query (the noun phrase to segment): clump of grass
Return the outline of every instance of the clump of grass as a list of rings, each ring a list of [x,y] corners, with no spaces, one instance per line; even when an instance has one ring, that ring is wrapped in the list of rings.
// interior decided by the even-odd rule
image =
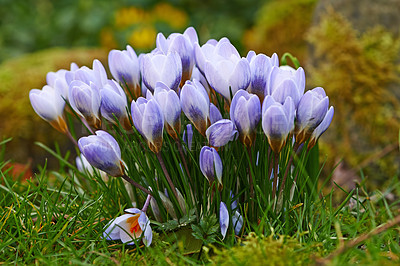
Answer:
[[[0,157],[0,261],[11,264],[87,264],[182,265],[213,264],[254,265],[307,265],[315,263],[342,265],[358,263],[394,265],[399,263],[399,227],[393,221],[398,219],[400,200],[400,183],[398,178],[394,178],[387,188],[370,192],[362,182],[354,191],[344,191],[347,198],[337,204],[333,202],[335,189],[326,195],[318,194],[319,200],[309,200],[305,197],[302,203],[289,210],[290,215],[281,221],[266,217],[258,226],[252,225],[255,232],[231,239],[225,243],[215,234],[215,241],[209,245],[204,245],[197,239],[191,225],[202,227],[194,222],[176,228],[164,229],[163,225],[152,221],[153,233],[153,244],[147,249],[142,244],[130,245],[123,244],[119,241],[108,241],[102,238],[103,230],[108,221],[123,213],[123,209],[131,204],[129,197],[122,192],[122,181],[112,177],[107,184],[97,175],[90,177],[80,172],[67,161],[67,157],[53,152],[63,167],[56,171],[47,171],[45,165],[36,176],[26,182],[16,181],[11,177],[9,169],[4,169],[6,162]],[[293,230],[285,233],[285,223],[290,223]]]

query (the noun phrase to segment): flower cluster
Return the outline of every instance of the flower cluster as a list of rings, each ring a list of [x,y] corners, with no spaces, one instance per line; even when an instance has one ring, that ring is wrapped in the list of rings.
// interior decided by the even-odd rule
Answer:
[[[124,51],[113,50],[109,53],[108,64],[112,79],[107,76],[105,68],[98,60],[94,60],[92,68],[72,64],[70,70],[61,70],[48,73],[46,86],[41,90],[31,90],[29,97],[36,113],[59,131],[70,136],[64,109],[80,118],[93,135],[80,138],[77,144],[85,161],[113,177],[122,177],[138,189],[149,195],[144,210],[128,209],[128,213],[114,220],[105,230],[106,239],[120,239],[124,242],[143,236],[146,244],[151,243],[150,222],[145,213],[150,202],[155,219],[162,220],[184,216],[188,209],[197,209],[198,217],[212,213],[220,217],[221,233],[224,238],[230,225],[233,233],[240,234],[243,222],[241,204],[249,203],[253,212],[251,216],[256,222],[268,204],[278,211],[280,199],[295,187],[298,174],[290,174],[293,158],[300,151],[307,153],[317,142],[322,133],[330,126],[334,111],[322,87],[306,90],[305,71],[300,67],[280,66],[277,54],[268,56],[251,51],[243,58],[228,39],[209,40],[201,46],[195,29],[190,27],[182,34],[174,33],[167,37],[159,33],[156,40],[156,48],[149,53],[137,55],[129,44]],[[285,184],[287,178],[292,186],[286,189]],[[120,145],[132,147],[121,150]],[[241,196],[233,198],[233,192]],[[177,150],[171,149],[175,143]],[[200,144],[201,149],[196,148],[196,144]],[[139,145],[130,146],[133,142]],[[157,188],[154,192],[150,187]]]

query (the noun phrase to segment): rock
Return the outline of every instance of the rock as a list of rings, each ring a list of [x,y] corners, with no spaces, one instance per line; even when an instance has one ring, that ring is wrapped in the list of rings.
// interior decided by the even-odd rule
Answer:
[[[107,56],[107,52],[100,49],[91,49],[77,48],[68,50],[59,48],[55,48],[41,51],[3,62],[0,65],[0,140],[12,137],[12,141],[6,144],[5,160],[10,159],[18,163],[26,164],[32,160],[32,166],[35,167],[39,164],[43,166],[45,162],[45,158],[49,158],[48,165],[54,168],[57,159],[33,143],[37,141],[54,148],[55,141],[59,143],[62,151],[69,149],[74,150],[69,141],[66,137],[54,129],[37,115],[31,106],[29,99],[29,91],[34,88],[41,89],[46,83],[46,74],[50,71],[56,71],[59,69],[69,69],[71,62],[75,62],[80,66],[84,65],[91,66],[94,58],[97,58],[105,63]]]
[[[400,0],[385,0],[381,1],[371,0],[365,0],[361,1],[357,0],[320,0],[314,12],[314,25],[318,24],[328,8],[332,8],[350,22],[354,28],[360,32],[364,32],[377,25],[381,25],[388,30],[397,36],[400,34]]]

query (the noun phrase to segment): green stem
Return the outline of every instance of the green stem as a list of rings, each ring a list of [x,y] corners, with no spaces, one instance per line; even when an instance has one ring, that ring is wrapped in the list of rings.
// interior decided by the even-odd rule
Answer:
[[[273,186],[272,197],[275,202],[275,200],[277,185],[278,173],[279,157],[279,153],[274,153],[274,175]]]
[[[290,157],[286,168],[285,171],[281,186],[280,185],[279,195],[279,197],[282,193],[285,185],[289,170],[293,161],[295,153],[296,153],[300,145],[298,144],[300,143],[295,142],[293,149],[293,152]]]
[[[179,200],[178,194],[174,185],[169,175],[164,162],[163,160],[160,152],[159,151],[156,155],[157,158],[161,166],[168,183],[169,183],[170,187],[174,194],[177,201]]]

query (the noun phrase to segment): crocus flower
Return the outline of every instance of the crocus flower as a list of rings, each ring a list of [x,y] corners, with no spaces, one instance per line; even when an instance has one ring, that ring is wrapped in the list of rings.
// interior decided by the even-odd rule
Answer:
[[[236,129],[235,125],[231,120],[227,119],[222,119],[213,124],[206,130],[206,134],[209,144],[214,147],[220,147],[225,145],[230,141],[232,141],[236,139],[238,133]]]
[[[213,124],[218,121],[222,119],[222,117],[221,113],[217,107],[212,103],[210,103],[210,120],[211,124]]]
[[[334,108],[331,106],[327,112],[324,118],[320,124],[316,127],[312,134],[310,138],[310,141],[308,145],[308,149],[311,149],[316,143],[321,135],[327,130],[330,125],[333,118],[334,112]]]
[[[154,92],[157,82],[161,81],[173,90],[177,91],[182,77],[182,65],[181,60],[177,52],[171,52],[166,55],[159,53],[150,53],[143,56],[140,61],[141,63],[141,68],[142,78],[145,85],[150,91]]]
[[[231,210],[235,212],[234,213],[232,217],[232,223],[234,227],[235,234],[238,235],[239,235],[240,232],[243,225],[243,218],[238,209],[237,202],[238,201],[234,200],[231,203]],[[230,190],[230,195],[232,199],[234,198],[234,194]]]
[[[92,135],[87,137],[83,137],[78,140],[78,146],[81,152],[92,166],[105,172],[112,176],[118,177],[123,175],[123,163],[121,160],[121,153],[120,148],[116,140],[108,133],[101,130],[95,131],[96,135]]]
[[[97,87],[94,83],[90,82],[90,85],[87,84],[80,80],[76,80],[71,83],[69,89],[69,101],[71,106],[77,114],[84,118],[90,126],[92,126],[97,129],[101,127],[100,110],[100,106],[101,102],[100,98],[100,94]]]
[[[244,90],[239,90],[235,95],[232,100],[230,108],[230,118],[235,124],[239,132],[240,141],[247,146],[251,146],[255,139],[256,135],[256,128],[261,118],[261,106],[259,98],[254,94],[250,94]]]
[[[65,74],[65,78],[69,86],[74,80],[78,80],[83,82],[89,85],[92,83],[94,83],[98,89],[102,88],[108,81],[107,75],[104,67],[100,61],[96,59],[95,58],[92,65],[92,69],[88,68],[89,67],[84,66],[78,69],[73,70],[69,71]],[[72,70],[72,65],[71,68]]]
[[[61,94],[64,99],[68,100],[68,93],[69,85],[66,80],[65,76],[68,71],[69,70],[61,69],[55,72],[48,72],[46,75],[46,80],[47,84],[51,87],[59,90]]]
[[[249,86],[247,90],[251,93],[256,94],[259,98],[261,102],[264,100],[267,91],[267,87],[271,72],[273,66],[279,66],[279,62],[277,54],[274,53],[271,58],[263,54],[257,54],[253,51],[249,51],[246,58],[249,61],[251,74],[251,81]]]
[[[225,203],[221,201],[220,206],[220,214],[219,218],[221,233],[223,237],[223,239],[225,238],[229,224],[229,214]]]
[[[210,184],[214,182],[216,176],[218,183],[222,185],[222,172],[223,168],[221,159],[217,151],[213,148],[211,147],[205,146],[201,149],[200,154],[199,164],[200,162],[200,168],[204,176],[206,177]]]
[[[108,60],[110,71],[112,75],[116,80],[122,84],[127,84],[129,91],[136,100],[141,94],[141,89],[139,84],[140,76],[140,72],[139,61],[137,56],[134,50],[131,46],[127,45],[125,50],[111,50],[108,56]]]
[[[92,176],[96,173],[101,176],[104,181],[107,181],[108,179],[107,173],[98,169],[94,167],[87,161],[86,157],[82,154],[78,155],[80,156],[77,156],[75,161],[78,170],[83,173],[86,173]]]
[[[117,82],[113,80],[109,80],[107,84],[100,90],[101,102],[100,110],[103,117],[110,122],[115,123],[115,117],[117,118],[123,127],[127,130],[132,130],[131,125],[129,121],[129,116],[127,112],[127,108],[128,104],[124,91],[121,87]]]
[[[298,106],[296,116],[296,142],[301,143],[307,140],[315,129],[323,120],[328,110],[329,104],[329,99],[326,95],[324,89],[320,87],[313,88],[315,89],[307,91],[301,99]]]
[[[191,123],[186,126],[186,130],[184,130],[183,135],[183,140],[187,145],[190,151],[191,150],[192,150],[193,131]]]
[[[194,52],[194,43],[198,43],[198,37],[196,32],[193,27],[188,27],[183,34],[175,33],[171,34],[166,40],[165,36],[161,33],[158,33],[156,41],[157,48],[165,54],[172,52],[176,52],[180,56],[182,65],[182,76],[181,85],[183,85],[185,81],[191,78],[193,68],[195,63]]]
[[[191,81],[187,81],[183,87],[180,94],[180,98],[182,110],[188,118],[194,125],[199,132],[204,136],[206,130],[210,123],[209,112],[210,101],[206,91],[202,85],[196,80]]]
[[[149,100],[140,96],[135,102],[133,99],[131,106],[132,119],[134,124],[136,128],[139,132],[146,140],[150,149],[155,153],[159,153],[161,151],[162,143],[162,139],[164,123],[164,116],[159,105],[155,99],[151,99]]]
[[[192,74],[191,80],[195,80],[195,79],[199,81],[203,86],[206,90],[207,94],[210,94],[211,89],[208,83],[208,82],[204,76],[199,70],[197,67],[194,67]]]
[[[146,215],[146,213],[136,208],[130,208],[125,210],[126,214],[118,217],[112,221],[107,225],[102,236],[108,240],[120,240],[124,243],[133,244],[132,240],[136,240],[143,236],[142,241],[146,246],[150,246],[152,241],[152,230],[150,225],[150,221]]]
[[[63,133],[67,133],[68,131],[67,125],[64,119],[63,114],[65,103],[64,99],[62,98],[60,90],[51,87],[46,84],[41,90],[37,89],[32,89],[29,93],[29,98],[32,106],[35,112],[43,119],[48,122],[57,130]]]
[[[291,97],[296,108],[301,98],[304,93],[305,87],[305,75],[304,71],[301,67],[296,70],[285,66],[279,67],[274,66],[271,71],[268,89],[268,94],[272,96],[274,100],[283,104],[287,97]]]
[[[232,217],[232,221],[234,228],[235,234],[238,235],[239,235],[244,223],[242,215],[238,212],[240,211],[235,211]]]
[[[211,61],[213,57],[218,56],[216,53],[216,47],[218,43],[226,42],[230,43],[229,39],[225,37],[218,41],[217,41],[213,39],[208,40],[205,44],[201,46],[197,43],[194,44],[194,48],[196,65],[199,70],[204,77],[205,75],[205,69],[207,61]]]
[[[168,86],[161,82],[158,82],[156,86],[154,94],[154,98],[160,106],[161,110],[164,115],[164,120],[166,129],[169,135],[176,139],[178,138],[177,133],[180,134],[181,126],[181,121],[180,117],[181,113],[181,109],[180,100],[178,96],[175,91],[171,90]]]
[[[287,138],[289,134],[292,130],[294,126],[294,121],[295,109],[293,101],[290,96],[286,99],[283,105],[275,101],[272,97],[268,95],[265,99],[263,103],[262,112],[262,127],[265,134],[267,135],[269,143],[272,149],[275,153],[279,153],[285,144]]]
[[[213,89],[225,97],[229,101],[231,100],[231,96],[234,96],[238,90],[247,88],[250,83],[251,73],[249,63],[246,58],[241,58],[235,47],[230,42],[220,42],[216,45],[214,56],[207,61],[205,67],[205,75],[210,84]]]

